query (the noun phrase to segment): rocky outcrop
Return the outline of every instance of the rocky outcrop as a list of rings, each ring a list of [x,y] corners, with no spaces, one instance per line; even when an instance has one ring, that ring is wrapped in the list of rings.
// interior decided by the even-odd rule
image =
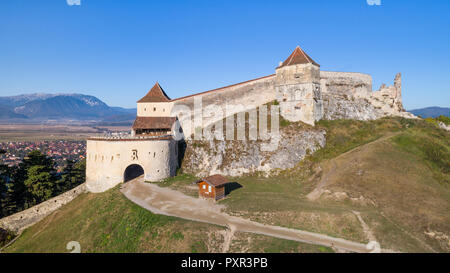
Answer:
[[[438,126],[442,129],[447,130],[445,131],[450,131],[450,125],[446,125],[446,124],[442,122],[438,122]]]
[[[296,129],[295,125],[290,125],[280,129],[280,134],[278,138],[278,147],[272,151],[269,151],[264,147],[269,143],[261,141],[197,141],[191,140],[187,142],[187,149],[182,164],[182,168],[183,172],[189,173],[199,176],[205,176],[215,174],[220,174],[228,176],[239,176],[245,174],[259,172],[268,175],[279,170],[283,170],[291,168],[304,159],[308,153],[312,153],[325,145],[326,141],[326,132],[321,129],[308,128],[302,129]]]

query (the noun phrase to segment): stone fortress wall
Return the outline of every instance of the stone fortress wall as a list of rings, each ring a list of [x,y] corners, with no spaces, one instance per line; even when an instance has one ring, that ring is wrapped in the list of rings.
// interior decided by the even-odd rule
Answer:
[[[380,118],[386,116],[399,116],[409,118],[415,118],[415,116],[407,112],[403,109],[401,95],[401,75],[399,72],[395,77],[393,85],[387,86],[383,84],[379,90],[372,91],[372,77],[367,74],[347,72],[337,72],[321,71],[321,87],[324,104],[324,114],[323,118],[328,120],[339,119],[346,119],[369,120]]]
[[[264,77],[233,85],[197,94],[193,96],[188,96],[173,100],[173,109],[172,116],[178,116],[180,123],[185,135],[191,134],[195,128],[200,127],[204,128],[215,122],[219,121],[228,116],[241,112],[252,110],[262,105],[275,100],[275,75],[270,75]],[[196,124],[194,121],[194,116],[202,116],[202,124]],[[189,110],[187,111],[182,111],[181,114],[176,110]],[[196,105],[199,101],[202,103]]]
[[[0,219],[0,227],[12,231],[16,233],[21,231],[30,226],[36,223],[54,211],[73,200],[77,196],[86,191],[86,183],[84,183],[66,192],[41,203],[34,206],[28,209],[22,211]]]
[[[397,75],[392,86],[383,86],[376,92],[372,92],[372,79],[370,75],[360,73],[321,71],[320,65],[315,62],[298,46],[288,58],[277,67],[274,74],[248,81],[172,100],[165,94],[158,83],[138,102],[137,113],[140,120],[146,120],[144,126],[164,126],[163,118],[177,117],[185,137],[192,134],[197,128],[202,129],[233,114],[252,111],[262,105],[274,101],[279,103],[281,116],[290,121],[300,121],[312,125],[322,119],[347,119],[368,120],[388,116],[415,117],[404,111],[401,100],[401,75]],[[156,139],[138,137],[133,139],[90,139],[87,143],[87,187],[90,192],[101,192],[113,187],[124,180],[124,174],[130,164],[137,164],[145,170],[145,180],[156,181],[175,175],[178,162],[177,138]],[[172,135],[178,135],[177,130],[172,130]]]
[[[404,112],[401,102],[401,75],[397,74],[395,84],[390,86],[383,86],[378,90],[372,91],[372,75],[354,72],[342,72],[320,71],[320,78],[310,85],[292,84],[282,85],[276,75],[272,75],[246,82],[174,100],[171,109],[175,106],[187,106],[192,112],[188,115],[181,116],[174,112],[171,116],[178,116],[182,129],[189,128],[191,133],[196,126],[193,121],[193,114],[203,117],[203,128],[226,117],[244,111],[248,111],[274,100],[280,101],[281,113],[284,118],[295,121],[299,120],[312,125],[322,118],[330,120],[337,119],[347,119],[368,120],[375,119],[385,116],[401,116],[413,118],[411,114]],[[194,114],[194,99],[201,99],[202,103]],[[217,115],[217,107],[208,109],[209,104],[218,106],[225,116]],[[297,114],[293,114],[289,111],[295,111],[297,103],[301,105],[301,111]],[[314,88],[321,87],[318,93],[314,94]],[[244,108],[228,107],[231,105],[240,105]],[[290,100],[283,102],[283,98],[290,98]],[[318,103],[312,103],[314,99],[318,99]],[[202,114],[199,113],[198,109],[202,109]]]
[[[131,165],[135,164],[141,166],[144,171],[144,179],[150,181],[158,181],[175,175],[178,162],[178,150],[177,142],[170,137],[163,139],[136,139],[132,138],[128,139],[87,139],[86,172],[86,186],[88,191],[93,192],[102,192],[115,186],[124,181],[124,175],[127,168]]]

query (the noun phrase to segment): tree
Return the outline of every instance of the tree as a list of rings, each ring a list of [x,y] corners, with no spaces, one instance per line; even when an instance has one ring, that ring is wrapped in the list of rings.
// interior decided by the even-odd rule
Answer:
[[[27,178],[24,183],[27,188],[28,192],[28,200],[31,206],[41,202],[46,200],[54,196],[57,192],[54,176],[49,172],[47,170],[46,166],[36,165],[29,168],[28,167]]]
[[[54,160],[36,150],[31,152],[24,158],[17,171],[13,176],[14,184],[18,183],[17,187],[23,185],[27,188],[22,196],[23,208],[28,208],[51,197],[57,193],[56,188],[56,172]]]
[[[5,198],[7,189],[6,184],[6,178],[2,175],[0,173],[0,217],[1,219],[4,215],[3,210],[3,199]]]
[[[58,191],[60,192],[64,192],[69,190],[85,182],[85,172],[86,166],[85,168],[86,163],[85,160],[80,161],[76,163],[75,162],[71,160],[67,160],[67,162],[65,168],[64,168],[61,180],[58,183]]]
[[[11,179],[17,171],[19,169],[16,167],[9,167],[2,164],[0,167],[0,194],[1,210],[0,214],[4,217],[14,213],[23,209],[25,188],[23,181],[19,181],[15,182]]]

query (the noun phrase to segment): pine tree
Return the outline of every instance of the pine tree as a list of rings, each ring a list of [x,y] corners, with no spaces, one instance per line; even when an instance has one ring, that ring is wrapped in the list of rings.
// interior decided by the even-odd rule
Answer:
[[[41,151],[32,151],[24,158],[17,171],[13,176],[14,184],[18,183],[17,186],[25,186],[25,191],[22,196],[23,208],[28,208],[54,196],[57,192],[56,181],[56,172],[54,160],[39,152]]]
[[[3,210],[3,202],[6,195],[7,188],[6,185],[6,180],[1,174],[0,177],[0,217],[1,219],[4,215]]]
[[[3,215],[6,216],[13,214],[23,209],[21,205],[18,201],[16,195],[17,195],[14,187],[14,183],[8,183],[7,189],[4,197],[2,203],[3,209],[2,207],[3,213]]]
[[[61,180],[58,183],[58,189],[60,192],[64,192],[69,190],[85,182],[85,160],[80,161],[76,163],[74,161],[68,160],[65,168],[64,168]]]
[[[35,166],[28,167],[27,178],[24,183],[27,188],[29,195],[29,199],[30,205],[34,205],[46,200],[52,197],[57,193],[56,184],[54,178],[51,173],[48,172],[46,166],[37,165]]]

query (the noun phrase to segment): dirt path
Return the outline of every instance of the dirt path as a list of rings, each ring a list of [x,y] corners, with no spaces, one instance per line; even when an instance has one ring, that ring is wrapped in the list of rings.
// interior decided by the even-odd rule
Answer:
[[[323,166],[324,171],[319,182],[314,190],[307,195],[307,198],[312,201],[317,200],[321,196],[324,191],[325,187],[330,184],[330,178],[334,176],[337,171],[345,168],[354,163],[354,160],[349,159],[352,158],[354,153],[360,152],[366,150],[371,146],[377,143],[384,141],[393,137],[399,134],[400,132],[388,134],[376,140],[350,150],[338,156],[327,161],[324,167]]]
[[[282,227],[266,225],[230,215],[222,212],[223,206],[216,204],[211,201],[191,197],[177,191],[167,188],[163,188],[151,183],[144,183],[142,176],[122,185],[121,192],[129,199],[140,206],[154,213],[178,217],[190,220],[204,222],[214,224],[231,228],[232,232],[230,235],[236,231],[255,233],[279,238],[332,247],[340,251],[361,252],[368,252],[365,244],[350,241],[325,235],[294,229],[290,229]]]

